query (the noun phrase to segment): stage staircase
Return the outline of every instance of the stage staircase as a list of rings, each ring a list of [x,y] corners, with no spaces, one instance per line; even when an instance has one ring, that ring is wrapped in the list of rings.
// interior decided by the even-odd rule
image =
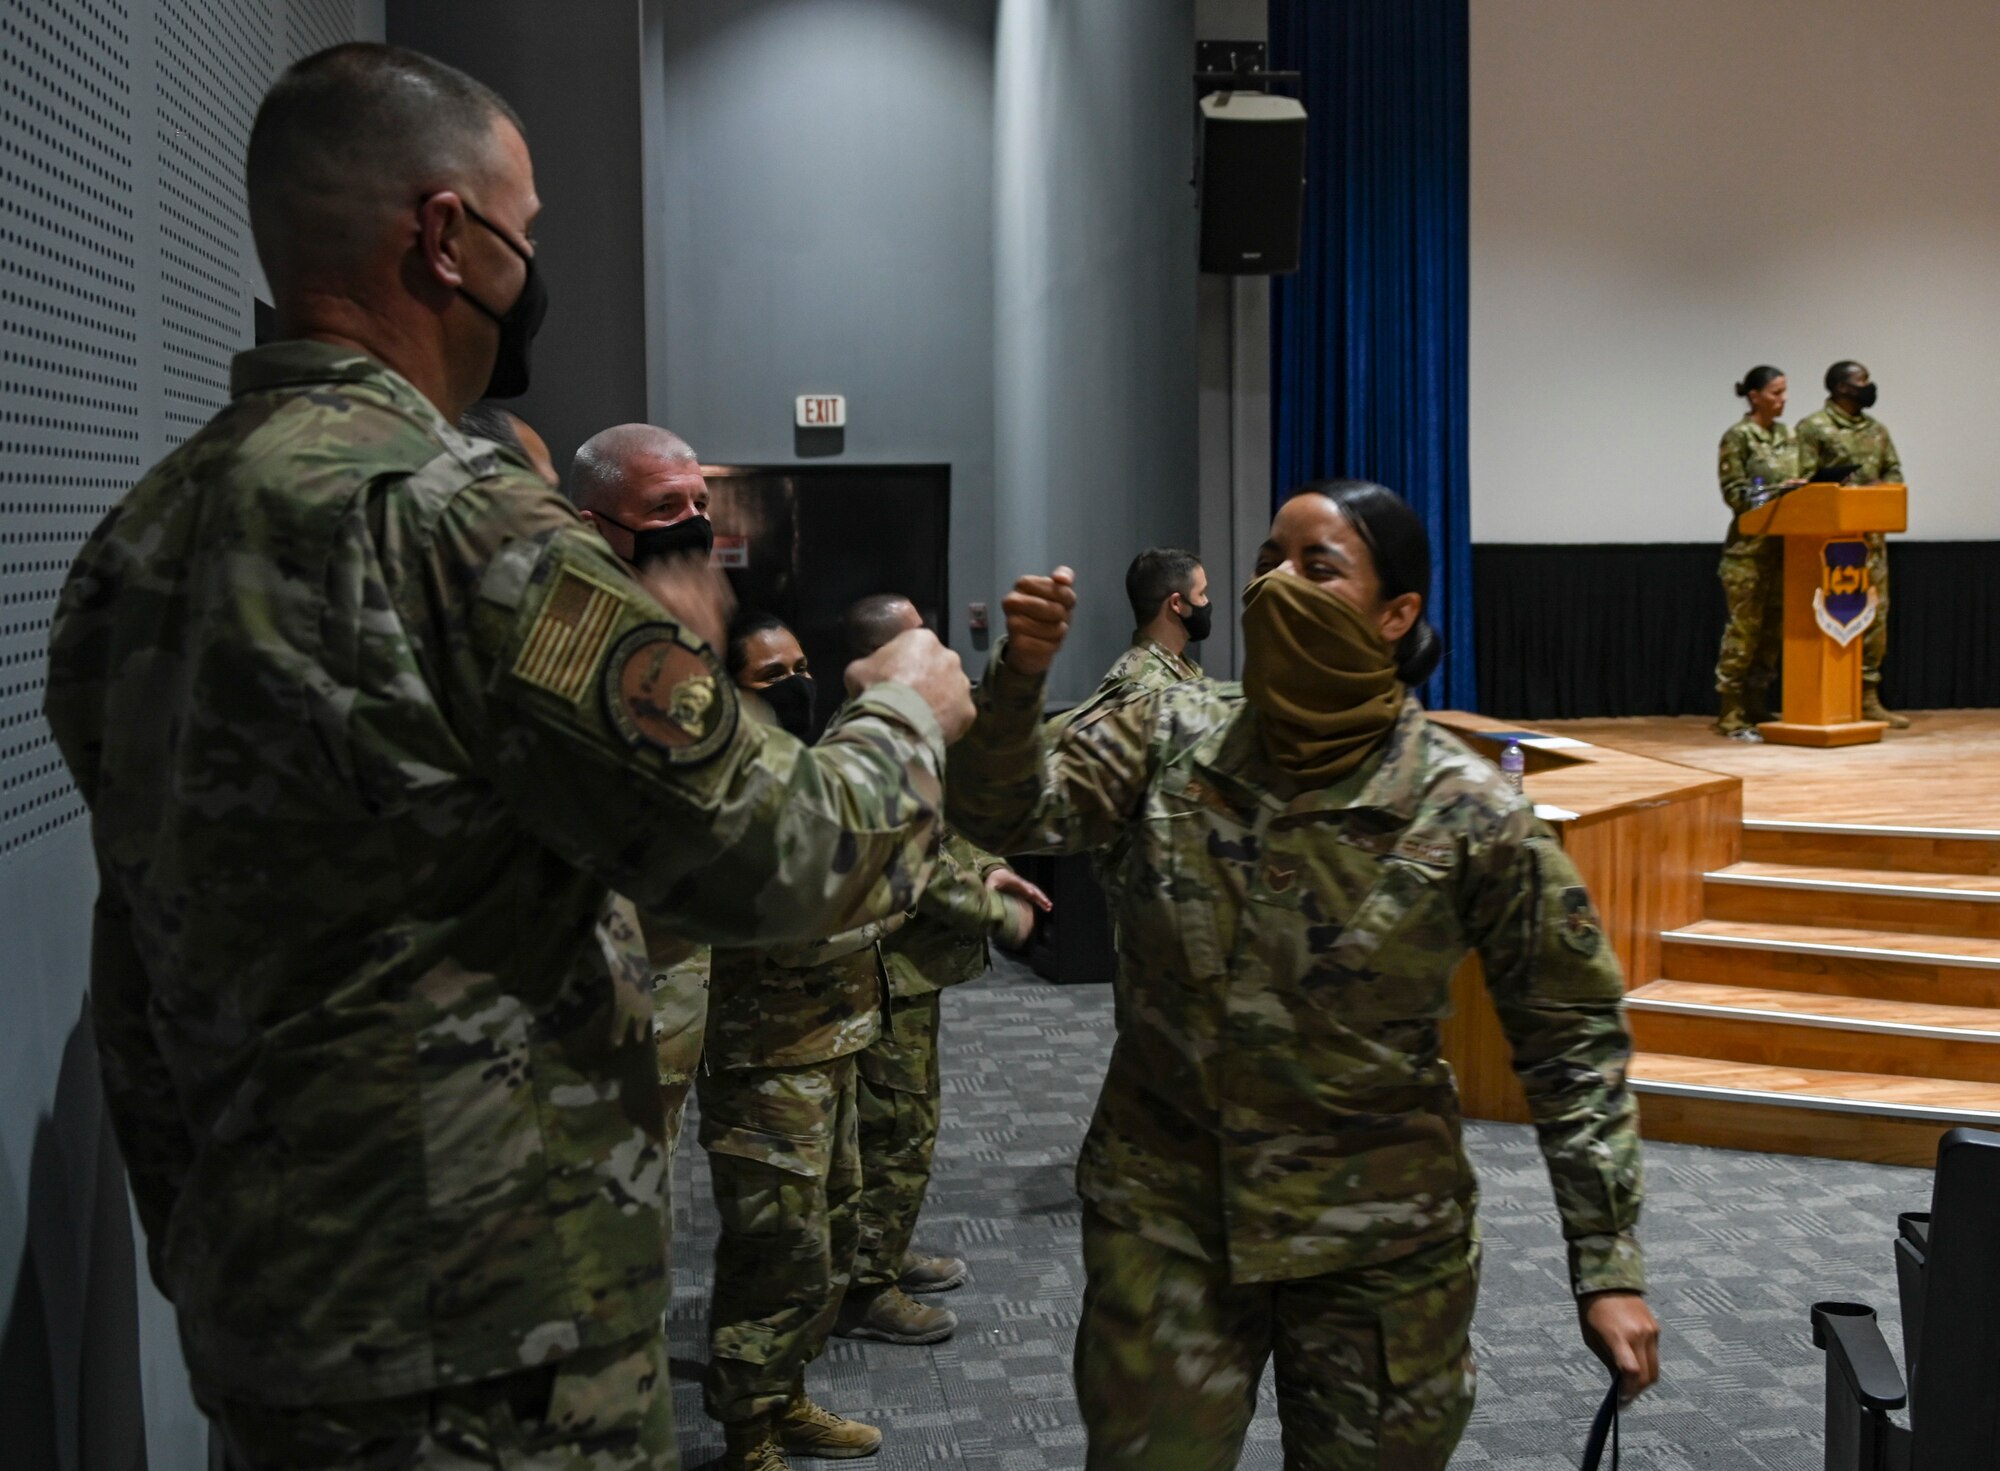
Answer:
[[[1704,876],[1702,920],[1663,934],[1661,977],[1630,992],[1627,1006],[1637,1049],[1631,1073],[1648,1136],[1734,1147],[1928,1166],[1941,1131],[1961,1123],[2000,1129],[2000,832],[1749,821],[1744,824],[1744,861]]]

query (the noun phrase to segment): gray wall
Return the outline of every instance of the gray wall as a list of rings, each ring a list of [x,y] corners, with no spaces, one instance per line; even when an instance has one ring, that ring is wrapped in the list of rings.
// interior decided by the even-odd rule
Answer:
[[[1199,277],[1199,552],[1210,575],[1215,606],[1214,631],[1201,653],[1205,671],[1218,678],[1236,678],[1242,669],[1238,595],[1271,520],[1269,277]],[[1196,0],[1197,39],[1258,40],[1268,36],[1268,7],[1264,0]]]
[[[1079,603],[1074,635],[1050,680],[1052,699],[1080,699],[1126,643],[1132,621],[1121,587],[1132,554],[1147,544],[1195,545],[1197,538],[1195,208],[1191,190],[1193,11],[1192,0],[1096,0],[1087,6],[1056,0],[1001,0],[995,105],[997,556],[1002,575],[1067,562],[1078,573]]]
[[[949,637],[963,654],[973,653],[964,615],[968,601],[995,601],[992,233],[993,11],[988,0],[675,0],[661,12],[660,208],[652,219],[660,305],[650,417],[684,435],[709,462],[780,464],[796,461],[792,400],[809,391],[845,393],[850,418],[837,464],[949,462],[952,472]]]
[[[62,577],[85,535],[140,473],[225,401],[229,357],[251,341],[257,272],[238,182],[243,145],[265,82],[292,58],[348,38],[381,33],[380,0],[139,0],[128,6],[81,6],[62,0],[10,0],[0,81],[9,96],[0,143],[9,183],[0,193],[0,328],[9,346],[0,373],[0,813],[0,975],[7,1006],[0,1032],[0,1463],[82,1471],[205,1467],[209,1435],[189,1396],[171,1314],[140,1266],[122,1167],[103,1112],[86,1007],[89,912],[96,888],[83,810],[40,716],[49,621]]]
[[[544,210],[537,225],[538,265],[548,283],[551,310],[534,347],[533,388],[512,407],[542,433],[561,468],[579,443],[604,426],[646,418],[646,292],[642,216],[640,7],[636,0],[590,0],[586,4],[496,3],[492,0],[407,0],[388,9],[388,38],[456,65],[501,93],[523,118]]]

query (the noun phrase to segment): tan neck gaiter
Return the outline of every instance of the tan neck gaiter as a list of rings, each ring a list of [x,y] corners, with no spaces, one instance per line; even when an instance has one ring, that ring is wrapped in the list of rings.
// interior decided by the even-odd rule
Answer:
[[[1386,736],[1399,715],[1405,693],[1394,668],[1394,654],[1371,622],[1344,599],[1301,577],[1273,572],[1251,582],[1244,590],[1242,624],[1247,655],[1242,683],[1247,701],[1257,712],[1265,749],[1272,762],[1307,786],[1329,785],[1354,770]]]

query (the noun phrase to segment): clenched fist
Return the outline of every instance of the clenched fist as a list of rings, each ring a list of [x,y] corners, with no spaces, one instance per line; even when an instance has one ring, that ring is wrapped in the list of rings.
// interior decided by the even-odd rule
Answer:
[[[930,706],[942,729],[947,744],[955,741],[969,729],[975,716],[970,685],[958,655],[942,644],[931,631],[921,628],[904,631],[874,653],[847,666],[846,683],[851,694],[858,694],[880,682],[898,682],[909,686]]]
[[[1002,603],[1007,628],[1008,642],[1005,658],[1009,667],[1024,675],[1045,674],[1064,641],[1075,604],[1074,573],[1064,565],[1047,576],[1021,576]]]

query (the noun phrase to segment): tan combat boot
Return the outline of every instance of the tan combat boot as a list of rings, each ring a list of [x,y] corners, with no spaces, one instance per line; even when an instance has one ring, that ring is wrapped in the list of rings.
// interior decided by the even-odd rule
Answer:
[[[725,1424],[725,1452],[718,1465],[720,1471],[791,1471],[781,1452],[776,1426],[778,1417],[767,1415],[751,1421]]]
[[[933,1344],[950,1337],[959,1324],[955,1314],[946,1309],[921,1303],[908,1296],[899,1286],[889,1285],[859,1299],[851,1291],[843,1305],[834,1333],[838,1336],[907,1345]]]
[[[942,1293],[960,1288],[968,1278],[969,1268],[964,1260],[949,1255],[922,1255],[913,1250],[906,1253],[901,1264],[901,1273],[897,1284],[905,1293]]]
[[[1762,741],[1761,735],[1749,719],[1743,695],[1720,694],[1720,711],[1713,728],[1716,733],[1728,739],[1741,742],[1758,743]]]
[[[778,1419],[778,1440],[785,1452],[808,1457],[827,1459],[848,1459],[872,1456],[880,1449],[883,1434],[876,1427],[846,1418],[818,1405],[802,1389],[797,1392]]]
[[[1867,688],[1863,694],[1862,719],[1885,722],[1893,729],[1909,729],[1911,724],[1909,718],[1884,707],[1877,691]]]

